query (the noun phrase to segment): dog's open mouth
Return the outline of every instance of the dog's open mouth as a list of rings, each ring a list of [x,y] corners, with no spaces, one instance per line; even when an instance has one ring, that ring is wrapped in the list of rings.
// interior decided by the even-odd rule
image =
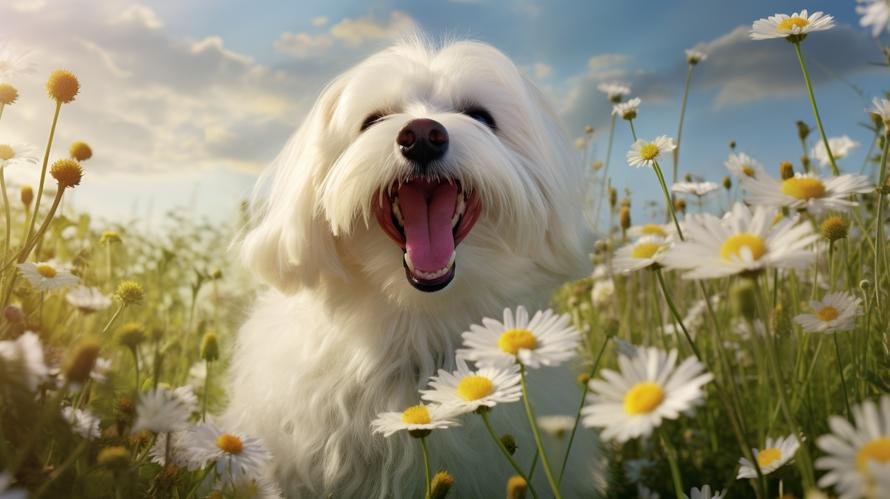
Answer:
[[[443,179],[415,178],[404,183],[393,184],[379,199],[381,200],[374,209],[376,217],[383,231],[404,250],[403,262],[408,280],[418,290],[428,292],[437,291],[447,286],[455,275],[455,249],[470,231],[481,213],[481,202],[476,192],[466,192],[458,181]]]

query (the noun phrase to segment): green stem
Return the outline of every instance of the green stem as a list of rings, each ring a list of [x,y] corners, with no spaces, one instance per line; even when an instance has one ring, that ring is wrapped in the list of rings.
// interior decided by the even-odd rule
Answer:
[[[45,425],[49,423],[52,418],[57,416],[60,408],[67,394],[69,383],[67,381],[55,395],[44,407],[34,426],[28,434],[23,443],[18,450],[14,460],[6,469],[14,476],[19,471],[19,467],[24,463],[35,445],[40,441],[41,431]]]
[[[71,452],[62,464],[55,468],[34,495],[34,497],[41,497],[51,484],[56,480],[69,468],[73,465],[87,447],[89,442],[89,439],[83,439],[78,445],[73,452]]]
[[[214,469],[214,464],[209,465],[203,470],[198,479],[193,486],[186,495],[185,499],[189,499],[195,495],[198,489],[212,469]]]
[[[134,363],[135,377],[135,387],[137,394],[140,390],[140,366],[138,354],[138,346],[134,346],[131,350],[132,355]]]
[[[874,285],[875,293],[875,308],[881,311],[881,302],[880,295],[882,283],[881,279],[883,254],[884,250],[884,222],[883,218],[884,192],[884,186],[887,162],[888,162],[888,148],[890,148],[890,133],[884,136],[884,143],[877,187],[877,191],[878,197],[876,211],[876,237],[874,251],[874,265],[875,281]]]
[[[836,362],[841,383],[847,418],[851,418],[851,412],[848,395],[840,349],[837,337],[837,332],[832,333],[833,342],[835,347],[836,358]]]
[[[688,96],[692,74],[695,66],[690,64],[687,72],[682,100],[678,127],[676,148],[674,149],[672,157],[673,161],[672,170],[672,183],[677,183],[678,168],[680,145]]]
[[[557,485],[560,485],[562,480],[579,423],[582,409],[590,386],[586,382],[583,388],[578,406],[576,411],[574,423],[572,429],[560,470],[557,481]],[[609,342],[610,337],[607,336],[601,347],[589,372],[588,378],[592,378],[596,374],[600,361]]]
[[[661,169],[657,160],[653,160],[653,168],[656,174],[663,193],[669,214],[675,225],[678,235],[682,241],[685,240],[674,209],[672,198],[669,192]]]
[[[703,362],[703,358],[695,343],[683,322],[677,309],[666,286],[663,276],[660,269],[654,269],[664,297],[669,309],[675,320],[679,324],[682,331],[696,358],[701,362]],[[705,300],[709,299],[706,295]]]
[[[121,303],[111,317],[102,330],[100,335],[104,336],[109,330],[118,317],[124,308],[126,304]]]
[[[65,189],[60,185],[58,185],[56,194],[46,217],[38,229],[29,240],[25,241],[24,246],[17,256],[16,260],[20,263],[26,261],[31,251],[40,240],[52,221],[56,211],[62,199]],[[35,215],[32,219],[32,225],[36,218],[36,209]],[[13,261],[9,261],[7,265],[13,263]]]
[[[607,149],[603,171],[602,186],[600,190],[600,195],[596,201],[596,209],[594,215],[594,222],[595,226],[598,226],[599,220],[599,214],[603,199],[606,198],[606,191],[608,184],[608,172],[613,142],[614,132],[616,119],[616,115],[611,115],[610,122],[610,126],[607,145]]]
[[[675,494],[677,498],[685,497],[681,474],[677,460],[676,451],[664,434],[659,431],[659,438],[667,456],[670,468]]]
[[[424,462],[425,480],[426,487],[425,488],[425,493],[424,497],[428,499],[431,494],[431,471],[428,450],[424,437],[418,438],[422,452]]]
[[[799,40],[792,42],[800,64],[812,108],[817,126],[831,165],[833,175],[841,175],[833,154],[830,148],[829,144],[821,119],[816,102],[813,89],[805,61],[801,49]]]
[[[206,412],[211,372],[211,362],[206,360],[206,373],[205,377],[204,390],[202,396],[202,422],[206,421]]]
[[[10,209],[5,178],[5,167],[0,167],[0,190],[2,190],[2,196],[5,225],[5,237],[3,245],[3,261],[5,261],[8,257],[9,248],[11,236],[11,218]]]
[[[43,159],[40,178],[34,206],[34,214],[31,219],[25,239],[25,244],[29,240],[34,228],[42,197],[44,188],[49,156],[51,149],[62,103],[56,100],[56,106],[55,108],[50,131]]]
[[[542,465],[544,472],[553,494],[556,499],[561,499],[562,497],[559,490],[559,486],[553,474],[536,421],[535,415],[532,407],[528,391],[525,372],[525,366],[520,363],[520,380],[524,405],[529,423],[531,427],[536,446],[539,452]]]
[[[529,479],[507,449],[504,446],[502,442],[495,432],[491,424],[488,416],[489,408],[481,406],[477,412],[483,420],[484,425],[492,439],[513,468],[515,472],[527,482],[528,487],[531,492],[533,497],[537,499],[538,495],[535,489]]]

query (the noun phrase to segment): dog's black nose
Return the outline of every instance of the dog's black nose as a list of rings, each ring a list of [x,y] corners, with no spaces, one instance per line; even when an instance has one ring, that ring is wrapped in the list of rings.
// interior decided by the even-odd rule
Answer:
[[[448,149],[448,133],[444,126],[438,122],[430,119],[416,119],[409,122],[399,133],[396,141],[402,153],[405,158],[422,166],[442,157]]]

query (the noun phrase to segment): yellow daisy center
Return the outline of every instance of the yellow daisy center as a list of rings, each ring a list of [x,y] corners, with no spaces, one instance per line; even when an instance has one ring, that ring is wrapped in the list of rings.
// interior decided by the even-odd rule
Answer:
[[[839,316],[839,311],[835,307],[831,306],[825,306],[817,311],[816,314],[819,320],[826,322],[831,321],[835,319]]]
[[[536,338],[532,332],[526,329],[510,329],[501,334],[498,340],[498,345],[500,349],[507,353],[514,355],[521,349],[525,349],[530,350],[535,348],[537,344]]]
[[[0,160],[4,160],[3,161],[12,159],[14,157],[15,153],[12,147],[8,145],[4,144],[0,144]]]
[[[666,237],[667,235],[666,231],[660,225],[656,224],[644,224],[641,229],[641,233],[645,235],[656,235]]]
[[[420,425],[429,424],[431,420],[429,412],[426,406],[419,404],[408,408],[403,411],[401,418],[404,423],[414,425]]]
[[[631,415],[644,414],[650,413],[658,407],[663,402],[665,394],[660,385],[652,382],[642,382],[633,386],[627,393],[624,399],[624,408],[627,413]]]
[[[790,17],[779,22],[777,26],[778,31],[783,32],[791,32],[795,28],[802,28],[810,24],[808,19],[800,17],[794,16],[795,17]]]
[[[868,461],[875,461],[882,464],[890,462],[890,437],[880,437],[870,441],[861,447],[856,457],[857,463],[857,468],[862,471],[867,471]]]
[[[646,143],[640,146],[639,153],[642,159],[649,161],[655,159],[658,155],[660,151],[657,145],[653,143]]]
[[[661,247],[661,245],[657,243],[647,242],[643,242],[635,245],[632,250],[631,256],[636,259],[648,259],[653,257]]]
[[[792,177],[783,181],[781,185],[781,192],[787,195],[800,199],[805,199],[820,198],[825,194],[826,190],[825,186],[822,181],[816,178],[806,177]]]
[[[781,451],[776,448],[767,448],[759,452],[757,456],[757,460],[758,466],[762,468],[767,466],[773,463],[781,458]]]
[[[461,380],[457,386],[457,392],[462,398],[468,401],[478,400],[492,393],[494,387],[492,381],[487,377],[476,375],[468,375]]]
[[[753,178],[756,176],[754,168],[746,164],[741,166],[741,170],[743,174],[749,177]]]
[[[721,258],[725,260],[731,260],[735,257],[741,257],[742,249],[748,248],[754,260],[758,260],[767,252],[767,248],[764,242],[759,236],[748,233],[740,233],[727,238],[721,246],[720,251]]]
[[[56,269],[50,265],[42,263],[36,265],[36,271],[42,276],[49,279],[54,278],[57,274]]]
[[[229,454],[240,454],[243,450],[243,442],[239,437],[226,433],[224,433],[217,437],[216,443],[217,447]]]

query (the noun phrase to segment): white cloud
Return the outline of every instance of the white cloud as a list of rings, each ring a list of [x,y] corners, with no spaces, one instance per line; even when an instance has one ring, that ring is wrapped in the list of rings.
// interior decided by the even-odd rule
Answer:
[[[366,16],[358,18],[345,18],[330,27],[328,31],[315,34],[303,32],[296,33],[290,32],[285,32],[281,34],[274,44],[275,49],[281,53],[300,59],[318,57],[328,54],[330,50],[336,47],[356,48],[368,44],[374,45],[393,40],[405,33],[416,29],[416,24],[411,17],[401,11],[393,11],[386,20],[382,21],[370,16]]]
[[[320,17],[315,17],[311,20],[311,24],[316,27],[322,27],[326,26],[328,22],[328,18],[325,16],[318,16]]]
[[[163,26],[163,22],[151,8],[147,6],[139,4],[135,4],[130,6],[117,15],[111,18],[111,23],[128,24],[136,24],[151,29],[158,29]]]

